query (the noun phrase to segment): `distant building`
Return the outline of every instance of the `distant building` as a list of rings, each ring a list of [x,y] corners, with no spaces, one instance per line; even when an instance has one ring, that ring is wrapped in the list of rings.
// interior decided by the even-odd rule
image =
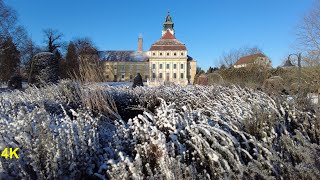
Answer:
[[[236,68],[246,67],[250,65],[254,65],[255,64],[264,66],[269,67],[271,67],[271,62],[269,58],[263,54],[261,53],[256,53],[258,54],[254,54],[242,57],[235,63],[233,67]]]
[[[196,62],[193,58],[189,56],[186,46],[175,37],[174,24],[169,12],[163,25],[162,37],[152,45],[148,51],[143,51],[143,40],[141,36],[138,39],[138,51],[99,51],[99,60],[103,67],[103,71],[105,76],[108,81],[133,81],[133,80],[137,73],[140,73],[144,81],[146,81],[150,85],[158,85],[170,82],[183,85],[192,84],[196,73]]]

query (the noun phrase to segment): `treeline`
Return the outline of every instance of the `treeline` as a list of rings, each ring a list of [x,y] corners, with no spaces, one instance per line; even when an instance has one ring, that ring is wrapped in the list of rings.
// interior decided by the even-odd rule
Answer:
[[[82,77],[87,74],[88,69],[84,69],[91,67],[91,70],[94,69],[92,65],[97,65],[97,51],[92,41],[88,37],[79,38],[75,38],[71,41],[67,42],[63,41],[63,34],[55,29],[49,28],[43,30],[44,40],[45,44],[41,46],[34,43],[23,26],[19,25],[16,11],[15,11],[4,3],[3,0],[0,0],[0,82],[7,82],[14,76],[20,76],[23,80],[28,81],[30,74],[32,71],[32,62],[33,58],[37,53],[44,52],[49,52],[54,54],[54,60],[58,61],[58,66],[57,68],[60,79],[69,78],[79,78],[86,79],[86,77]]]

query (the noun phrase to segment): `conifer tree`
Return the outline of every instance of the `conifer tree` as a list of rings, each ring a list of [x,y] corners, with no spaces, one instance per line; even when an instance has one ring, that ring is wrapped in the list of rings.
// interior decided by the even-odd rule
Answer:
[[[13,74],[17,71],[20,63],[20,59],[19,58],[20,54],[12,40],[12,38],[6,38],[0,40],[0,49],[2,49],[2,51],[0,53],[0,69],[1,69],[0,73],[0,77],[1,81],[8,81]]]
[[[68,76],[73,75],[79,75],[79,67],[78,56],[76,51],[76,47],[74,43],[71,41],[68,46],[66,57],[66,71]]]

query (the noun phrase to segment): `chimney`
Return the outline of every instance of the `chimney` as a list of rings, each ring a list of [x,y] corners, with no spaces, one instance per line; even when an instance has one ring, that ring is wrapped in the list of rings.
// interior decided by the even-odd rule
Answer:
[[[143,51],[143,39],[141,34],[140,33],[138,40],[138,51],[141,52]]]

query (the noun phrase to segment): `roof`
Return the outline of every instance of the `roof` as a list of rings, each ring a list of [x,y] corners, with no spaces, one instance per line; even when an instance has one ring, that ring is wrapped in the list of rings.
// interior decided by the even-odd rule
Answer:
[[[187,56],[187,61],[194,61],[193,57],[192,57],[188,55]]]
[[[99,62],[100,61],[110,61],[114,62],[119,61],[125,62],[123,61],[130,62],[139,62],[148,61],[149,58],[145,52],[137,51],[98,51]]]
[[[293,65],[291,61],[288,59],[288,61],[287,59],[282,67],[293,67],[296,65]]]
[[[253,63],[254,61],[255,60],[259,57],[266,57],[265,55],[261,53],[256,53],[258,54],[254,54],[242,57],[233,65],[239,65],[244,64]]]
[[[156,42],[151,46],[150,51],[165,50],[187,50],[186,46],[183,43],[176,39],[174,35],[172,34],[171,34],[170,30],[167,30],[165,34]]]

